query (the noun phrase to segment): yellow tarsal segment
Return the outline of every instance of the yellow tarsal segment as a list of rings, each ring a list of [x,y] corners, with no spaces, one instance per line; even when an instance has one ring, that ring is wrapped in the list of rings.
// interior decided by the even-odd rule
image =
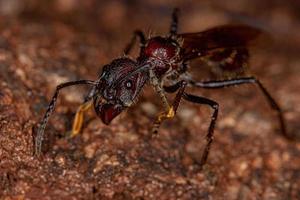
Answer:
[[[160,114],[159,113],[158,120],[156,121],[161,122],[165,119],[172,118],[175,116],[175,112],[173,106],[171,106],[168,111]]]
[[[73,137],[80,133],[83,123],[84,116],[84,112],[85,112],[89,109],[91,108],[92,104],[92,102],[90,101],[86,103],[81,105],[78,109],[75,116],[72,127],[71,135],[69,136]]]

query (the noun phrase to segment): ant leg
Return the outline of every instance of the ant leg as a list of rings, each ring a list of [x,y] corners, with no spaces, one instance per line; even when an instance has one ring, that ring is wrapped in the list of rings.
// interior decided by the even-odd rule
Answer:
[[[83,124],[84,114],[84,113],[90,109],[92,105],[92,100],[94,96],[96,91],[96,87],[94,87],[90,90],[89,94],[85,97],[84,103],[77,109],[73,123],[72,127],[72,131],[71,132],[70,137],[73,137],[80,133]]]
[[[50,103],[44,116],[42,120],[36,136],[35,143],[35,153],[38,157],[40,155],[44,134],[45,129],[50,116],[54,110],[58,95],[60,90],[66,87],[72,86],[75,85],[84,84],[95,85],[95,83],[94,81],[86,80],[77,80],[79,81],[75,81],[63,83],[57,86],[54,94]]]
[[[92,101],[89,101],[81,105],[80,106],[77,111],[73,122],[72,129],[70,137],[73,137],[79,134],[81,130],[83,123],[84,116],[84,112],[88,111],[92,106]]]
[[[186,81],[180,81],[181,82],[177,82],[176,84],[168,86],[163,86],[165,92],[170,93],[174,93],[175,92],[181,87],[182,83],[183,82],[185,82],[186,85]]]
[[[172,39],[176,39],[177,35],[178,25],[178,14],[179,10],[178,8],[174,8],[172,15],[172,20],[170,28],[170,36]]]
[[[157,77],[156,76],[153,70],[149,69],[151,70],[149,70],[150,82],[154,89],[159,95],[163,103],[165,110],[168,111],[170,110],[170,107],[167,99],[164,92],[163,88],[161,87],[161,83]]]
[[[227,80],[213,81],[198,82],[190,81],[189,83],[195,86],[203,88],[214,89],[221,88],[238,85],[243,84],[256,84],[262,92],[266,98],[271,108],[276,111],[279,119],[281,131],[283,136],[289,139],[292,139],[292,136],[287,133],[286,128],[285,121],[283,116],[283,112],[279,105],[270,94],[260,81],[254,77],[245,77],[243,78],[239,78]]]
[[[177,109],[178,108],[174,109],[173,106],[170,106],[166,97],[164,90],[161,86],[161,82],[159,80],[156,76],[153,70],[151,70],[149,71],[150,81],[151,85],[153,86],[155,90],[159,95],[163,103],[165,110],[165,112],[161,113],[157,118],[154,124],[152,131],[153,134],[157,134],[159,127],[163,120],[170,118],[172,118],[175,116],[175,112]],[[184,87],[182,91],[183,92],[186,85],[185,80],[184,83],[182,87]],[[182,95],[179,94],[177,95],[179,99],[178,102],[179,102]],[[174,103],[176,101],[176,97],[175,98],[175,99]]]
[[[172,118],[175,116],[177,109],[179,105],[181,99],[184,93],[184,91],[186,87],[187,83],[185,81],[181,81],[179,82],[175,85],[179,87],[176,88],[176,90],[180,89],[179,90],[176,95],[173,101],[172,106],[169,106],[169,107],[166,111],[158,115],[158,116],[153,126],[152,132],[155,136],[158,132],[158,130],[162,122],[167,119]]]
[[[206,98],[188,94],[184,92],[182,95],[185,100],[195,103],[208,105],[212,108],[214,109],[213,115],[212,115],[210,124],[207,135],[206,136],[207,143],[201,158],[200,165],[201,167],[206,163],[208,156],[211,144],[213,142],[213,138],[214,130],[216,122],[218,116],[219,104],[216,102],[212,100]],[[177,83],[171,86],[164,86],[165,91],[169,93],[173,93],[180,88],[180,82]]]
[[[152,132],[155,136],[158,132],[158,130],[162,122],[163,121],[167,119],[172,118],[174,117],[178,106],[182,95],[184,91],[185,87],[187,83],[184,81],[182,81],[181,88],[181,89],[177,94],[171,107],[168,102],[168,101],[164,92],[164,90],[161,86],[161,82],[159,80],[156,76],[153,70],[150,69],[149,74],[150,78],[150,82],[152,86],[153,86],[155,90],[159,95],[163,103],[165,110],[165,112],[159,114],[155,122],[154,123],[152,130]]]
[[[206,163],[211,145],[211,144],[213,141],[214,130],[216,122],[218,116],[219,104],[216,102],[207,98],[206,98],[185,93],[184,92],[183,97],[184,99],[191,102],[199,104],[203,104],[208,105],[214,110],[209,127],[208,132],[206,136],[207,143],[201,158],[200,165],[201,167]]]
[[[129,54],[132,49],[132,48],[136,41],[136,38],[139,37],[140,43],[140,48],[144,48],[146,43],[146,40],[143,32],[139,30],[136,30],[134,33],[134,34],[130,42],[126,47],[124,51],[124,54],[127,55]]]

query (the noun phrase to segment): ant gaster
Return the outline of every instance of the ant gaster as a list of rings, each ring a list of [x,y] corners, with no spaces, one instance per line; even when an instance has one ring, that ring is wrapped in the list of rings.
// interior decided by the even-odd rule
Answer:
[[[94,107],[96,113],[101,119],[107,125],[117,116],[136,101],[139,94],[146,82],[150,83],[161,98],[165,111],[158,115],[152,130],[153,134],[157,133],[160,125],[165,119],[172,118],[175,114],[181,99],[194,103],[207,105],[212,108],[213,112],[206,137],[207,143],[201,158],[200,165],[204,165],[207,159],[210,147],[213,140],[214,130],[215,125],[218,115],[219,106],[217,102],[207,98],[190,94],[185,92],[186,86],[193,86],[202,88],[213,89],[221,88],[244,84],[256,84],[266,98],[272,109],[277,112],[282,133],[285,137],[289,138],[285,127],[285,123],[281,109],[266,89],[258,79],[252,76],[246,77],[237,76],[246,69],[249,56],[247,46],[262,33],[261,31],[255,28],[244,25],[226,25],[212,28],[202,32],[177,34],[178,17],[177,16],[178,10],[174,9],[172,16],[172,21],[169,34],[165,37],[159,36],[153,37],[146,39],[142,31],[135,31],[132,39],[124,51],[125,55],[128,55],[137,39],[139,37],[140,45],[140,53],[136,60],[131,59],[125,56],[114,60],[109,64],[104,66],[100,77],[95,81],[85,80],[81,80],[63,83],[57,86],[56,90],[44,117],[38,130],[35,145],[35,152],[38,156],[41,152],[42,142],[45,128],[49,118],[54,109],[59,91],[63,88],[75,85],[84,84],[91,85],[91,89],[84,102],[77,111],[73,125],[72,134],[73,136],[79,133],[82,126],[84,112],[92,106]],[[225,80],[216,80],[200,82],[194,81],[188,74],[188,61],[196,58],[200,58],[210,63],[216,63],[211,67],[217,71],[223,73],[228,73],[233,77],[238,77]],[[166,93],[173,93],[177,92],[174,99],[171,103],[167,100]],[[165,85],[166,80],[171,80],[172,85]]]

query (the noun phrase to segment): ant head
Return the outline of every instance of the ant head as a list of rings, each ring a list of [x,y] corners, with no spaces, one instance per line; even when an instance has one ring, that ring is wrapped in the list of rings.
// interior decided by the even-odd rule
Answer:
[[[98,116],[102,119],[103,123],[108,124],[117,116],[124,110],[132,105],[135,100],[140,92],[148,77],[143,71],[139,71],[135,73],[133,73],[138,67],[136,62],[128,58],[120,58],[114,60],[109,64],[104,66],[97,88],[97,94],[94,100],[94,107],[96,112]]]

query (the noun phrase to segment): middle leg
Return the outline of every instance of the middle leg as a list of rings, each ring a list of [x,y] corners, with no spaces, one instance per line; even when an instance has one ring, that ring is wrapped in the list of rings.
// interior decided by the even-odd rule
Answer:
[[[213,141],[214,130],[218,115],[219,105],[218,103],[214,101],[207,98],[202,97],[189,94],[188,94],[184,92],[182,95],[183,98],[188,101],[191,102],[199,104],[209,105],[214,111],[212,116],[207,135],[206,136],[207,143],[205,147],[204,151],[202,155],[200,163],[200,167],[201,167],[206,163],[211,145]],[[174,85],[170,86],[164,86],[164,90],[169,93],[173,93],[179,89],[180,87],[180,82],[179,82]]]
[[[200,163],[200,167],[201,167],[206,163],[211,145],[213,141],[214,137],[214,130],[218,115],[219,105],[218,103],[214,101],[207,98],[206,98],[185,93],[184,92],[183,97],[186,100],[194,103],[208,105],[214,110],[209,127],[208,132],[206,136],[207,143],[205,147],[204,151],[202,155]]]

